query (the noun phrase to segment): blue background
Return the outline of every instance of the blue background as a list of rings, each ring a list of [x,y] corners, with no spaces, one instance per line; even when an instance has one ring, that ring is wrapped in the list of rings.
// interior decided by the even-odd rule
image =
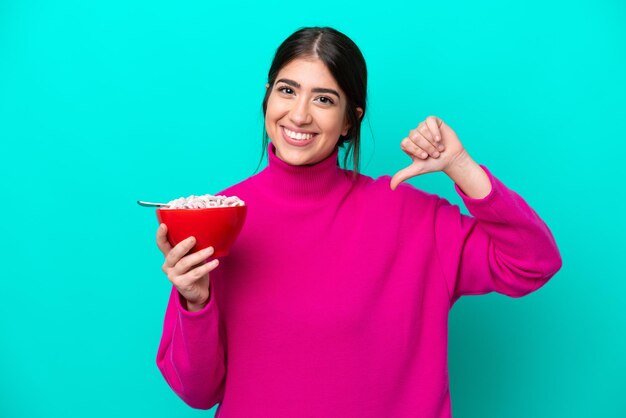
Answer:
[[[449,362],[454,417],[626,417],[623,377],[626,373],[624,241],[624,122],[626,115],[626,4],[622,1],[408,2],[259,2],[143,1],[0,0],[0,256],[2,295],[0,311],[0,417],[208,417],[214,413],[189,409],[169,388],[156,368],[155,358],[170,285],[160,268],[163,259],[153,240],[157,225],[154,209],[140,208],[135,200],[165,201],[184,195],[214,193],[253,174],[259,160],[263,124],[261,105],[267,71],[276,46],[301,26],[330,25],[348,34],[361,48],[369,65],[369,108],[364,124],[363,173],[374,177],[394,173],[410,162],[398,147],[401,139],[429,115],[438,115],[455,130],[471,155],[527,200],[553,230],[564,259],[564,267],[543,289],[519,300],[495,294],[461,299],[451,312]],[[410,180],[415,186],[461,204],[449,179],[439,172]]]

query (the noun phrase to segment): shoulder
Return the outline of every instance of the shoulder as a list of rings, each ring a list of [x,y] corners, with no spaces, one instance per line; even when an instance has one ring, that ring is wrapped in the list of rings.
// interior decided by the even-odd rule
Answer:
[[[406,203],[433,204],[442,199],[434,194],[423,191],[408,183],[404,182],[398,185],[394,191],[390,188],[391,176],[387,175],[383,175],[374,179],[367,177],[370,179],[364,187],[368,194],[384,200],[385,201],[400,204]]]
[[[391,176],[385,175],[375,178],[359,174],[355,183],[355,191],[358,196],[361,203],[384,209],[385,212],[391,211],[397,214],[403,213],[410,214],[432,212],[436,210],[441,204],[447,204],[446,200],[436,195],[419,189],[408,183],[402,183],[394,190],[390,189]]]
[[[259,191],[258,185],[263,174],[263,171],[262,171],[243,180],[216,193],[217,195],[236,196],[244,200],[244,201],[252,195],[253,195],[255,190]]]

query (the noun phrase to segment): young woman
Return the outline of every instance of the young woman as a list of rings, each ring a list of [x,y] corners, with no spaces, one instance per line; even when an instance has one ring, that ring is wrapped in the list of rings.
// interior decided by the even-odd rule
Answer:
[[[187,255],[195,240],[191,237],[172,248],[166,239],[167,225],[159,226],[156,242],[166,258],[162,268],[173,284],[157,358],[158,367],[173,390],[191,407],[207,409],[219,403],[217,418],[246,417],[451,417],[447,364],[448,311],[461,295],[499,292],[516,298],[538,289],[561,268],[560,253],[548,228],[526,202],[470,157],[453,130],[437,117],[427,117],[401,141],[401,147],[412,159],[412,164],[394,175],[374,179],[358,173],[360,126],[366,107],[366,64],[356,44],[335,29],[312,27],[295,32],[279,46],[270,69],[263,106],[269,164],[261,172],[219,193],[240,196],[248,206],[247,222],[228,258],[210,260],[213,248]],[[401,182],[416,175],[441,170],[450,177],[472,216],[461,215],[458,206]],[[352,171],[338,166],[338,147],[347,147],[353,159]]]

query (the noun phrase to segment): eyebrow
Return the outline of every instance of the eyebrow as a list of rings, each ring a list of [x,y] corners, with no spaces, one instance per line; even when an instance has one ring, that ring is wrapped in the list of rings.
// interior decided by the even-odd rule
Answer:
[[[340,97],[339,93],[335,90],[333,89],[317,87],[312,89],[312,92],[319,93],[326,93],[333,94],[339,98],[341,98]],[[293,80],[287,79],[281,79],[275,82],[277,83],[282,82],[296,88],[301,88],[300,84]]]

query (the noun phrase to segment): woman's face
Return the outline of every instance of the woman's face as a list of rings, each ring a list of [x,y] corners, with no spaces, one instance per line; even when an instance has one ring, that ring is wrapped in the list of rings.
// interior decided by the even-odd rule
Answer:
[[[346,135],[350,127],[346,115],[347,104],[345,95],[323,62],[316,58],[298,58],[285,65],[279,72],[273,86],[266,87],[272,89],[268,98],[265,119],[265,125],[268,135],[276,149],[276,155],[282,160],[292,165],[300,165],[317,163],[330,155],[336,146],[340,135]]]

